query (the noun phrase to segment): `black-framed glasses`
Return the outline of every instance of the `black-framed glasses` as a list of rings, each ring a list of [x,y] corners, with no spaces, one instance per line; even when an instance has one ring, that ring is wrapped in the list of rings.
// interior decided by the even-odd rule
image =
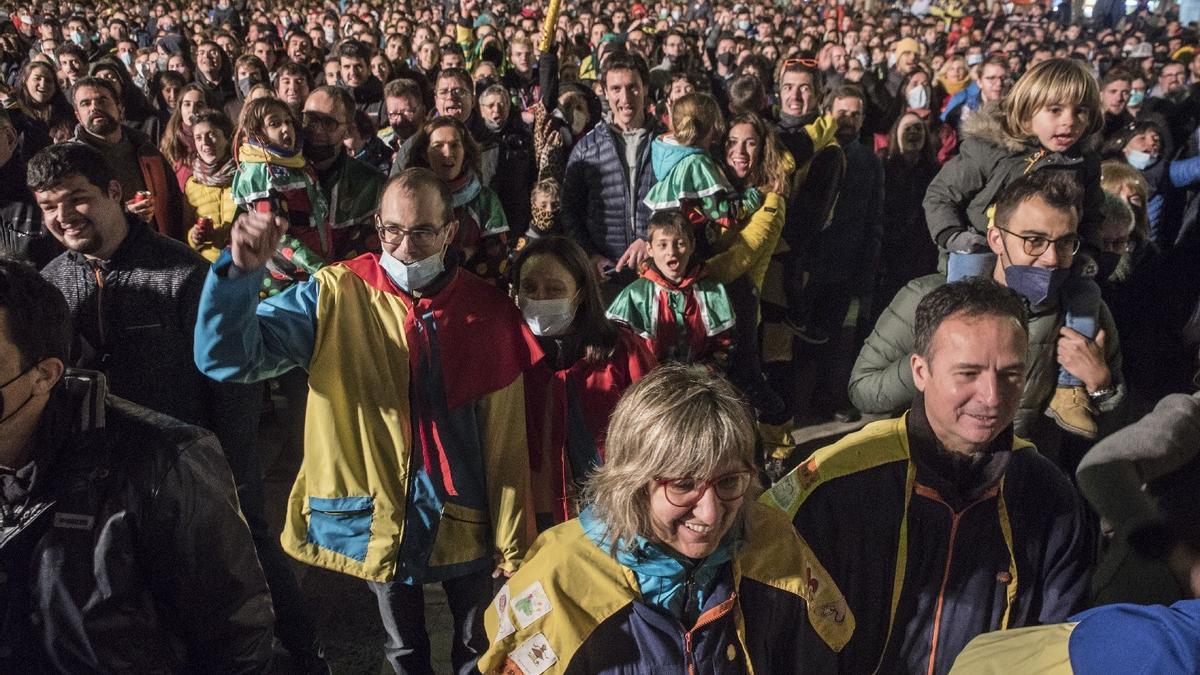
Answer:
[[[440,228],[422,227],[411,229],[406,229],[395,226],[385,226],[377,224],[376,229],[381,241],[390,245],[400,245],[403,241],[407,237],[413,245],[419,248],[425,248],[433,244],[445,226]]]
[[[1047,251],[1051,245],[1054,245],[1057,254],[1061,257],[1070,257],[1079,252],[1081,245],[1081,241],[1077,235],[1071,234],[1055,239],[1048,238],[1040,235],[1024,235],[1016,233],[996,225],[995,227],[1002,232],[1022,240],[1024,252],[1028,255],[1034,257],[1039,257]]]
[[[456,99],[465,97],[469,92],[468,90],[460,87],[454,87],[456,88],[444,89],[439,89],[435,91],[435,95],[439,98],[443,99],[452,98]]]
[[[334,117],[324,114],[305,111],[302,114],[302,124],[306,127],[310,127],[330,131],[334,130],[343,123]]]
[[[1121,254],[1131,252],[1134,248],[1134,244],[1128,236],[1113,238],[1102,238],[1102,250],[1108,252]]]
[[[663,488],[668,502],[677,507],[691,507],[700,501],[709,488],[712,488],[717,498],[723,501],[735,501],[746,494],[754,477],[750,471],[735,471],[718,476],[703,482],[693,478],[656,478],[655,483]]]

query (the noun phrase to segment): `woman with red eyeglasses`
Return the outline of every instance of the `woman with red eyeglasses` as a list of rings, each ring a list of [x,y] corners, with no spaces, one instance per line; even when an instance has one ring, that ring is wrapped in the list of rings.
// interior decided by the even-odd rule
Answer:
[[[484,620],[491,646],[477,664],[482,673],[586,673],[600,675],[637,672],[776,673],[832,672],[834,655],[851,637],[855,623],[839,591],[781,511],[754,500],[759,491],[753,465],[753,416],[731,384],[704,369],[676,364],[661,366],[628,389],[609,419],[606,463],[591,475],[580,517],[545,531],[487,610]]]

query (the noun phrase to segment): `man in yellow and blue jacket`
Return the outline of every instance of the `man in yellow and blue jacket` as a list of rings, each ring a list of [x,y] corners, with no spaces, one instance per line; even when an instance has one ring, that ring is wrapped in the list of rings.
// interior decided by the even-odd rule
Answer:
[[[768,491],[762,499],[783,509],[843,593],[856,621],[855,635],[838,655],[839,673],[946,673],[969,640],[984,632],[1062,621],[1083,607],[1094,556],[1093,527],[1068,478],[1026,441],[1013,436],[1012,426],[1024,385],[1028,316],[1023,299],[990,279],[972,278],[938,287],[916,309],[916,349],[908,361],[919,393],[903,417],[877,422],[816,453]]]
[[[300,367],[308,370],[310,382],[303,463],[290,496],[282,541],[285,551],[304,562],[365,579],[379,598],[387,638],[386,655],[397,672],[430,672],[429,641],[424,629],[422,584],[442,581],[454,619],[457,643],[451,655],[456,673],[470,673],[487,643],[481,620],[494,577],[514,572],[534,536],[528,501],[528,453],[524,420],[524,374],[542,355],[514,304],[496,289],[443,257],[456,231],[446,187],[429,170],[413,169],[393,176],[383,193],[377,223],[384,250],[321,269],[309,279],[259,303],[257,292],[265,264],[286,228],[286,221],[267,213],[244,213],[235,224],[230,249],[216,261],[205,282],[196,329],[195,357],[203,373],[220,380],[257,381]]]

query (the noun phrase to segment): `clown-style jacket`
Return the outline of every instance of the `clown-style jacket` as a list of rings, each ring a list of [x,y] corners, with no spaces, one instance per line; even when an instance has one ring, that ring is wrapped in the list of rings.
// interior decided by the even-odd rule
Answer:
[[[647,603],[649,577],[617,561],[607,544],[597,545],[586,518],[573,519],[541,534],[525,564],[507,583],[486,610],[484,621],[491,646],[477,664],[484,675],[616,675],[664,673],[757,674],[824,673],[833,667],[832,659],[855,632],[855,621],[839,591],[805,543],[788,526],[787,518],[775,509],[753,502],[746,504],[743,526],[730,559],[718,567],[697,619],[690,627]]]
[[[612,357],[602,363],[593,363],[584,358],[565,363],[551,357],[556,351],[560,354],[577,352],[577,339],[571,337],[538,339],[548,355],[527,375],[525,391],[530,464],[534,505],[540,529],[562,522],[576,515],[575,499],[580,485],[591,470],[603,463],[605,437],[610,416],[623,392],[657,365],[657,361],[645,344],[626,327],[619,325],[617,343]]]
[[[644,340],[659,361],[710,364],[724,370],[734,343],[735,315],[725,288],[721,284],[706,278],[702,265],[691,267],[678,283],[670,281],[659,272],[652,262],[643,263],[641,277],[620,292],[607,310],[608,318],[627,325]]]
[[[532,518],[527,515],[529,472],[525,426],[512,421],[524,419],[524,375],[541,357],[541,351],[514,304],[488,283],[452,265],[422,293],[401,292],[381,268],[377,253],[320,269],[313,277],[257,304],[254,296],[263,272],[231,277],[232,258],[227,251],[214,265],[206,280],[196,326],[196,362],[204,373],[218,380],[259,381],[301,366],[310,373],[304,459],[289,499],[282,541],[285,551],[303,562],[369,580],[418,584],[453,578],[499,565],[509,571],[516,569],[533,537]]]

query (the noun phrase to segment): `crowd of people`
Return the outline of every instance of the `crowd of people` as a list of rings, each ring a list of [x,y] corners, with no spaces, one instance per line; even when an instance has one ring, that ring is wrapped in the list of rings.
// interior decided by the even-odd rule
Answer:
[[[634,2],[172,0],[131,5],[42,0],[10,4],[0,29],[0,672],[329,672],[321,634],[287,557],[363,580],[377,598],[387,661],[397,673],[433,673],[423,586],[441,583],[452,618],[455,673],[1196,672],[1200,661],[1200,95],[1200,26],[1180,24],[1176,7],[1099,1],[1088,16],[1070,3],[695,0]],[[294,478],[281,534],[265,517],[263,421],[277,425]],[[797,451],[796,428],[835,420],[859,429],[822,448]]]

